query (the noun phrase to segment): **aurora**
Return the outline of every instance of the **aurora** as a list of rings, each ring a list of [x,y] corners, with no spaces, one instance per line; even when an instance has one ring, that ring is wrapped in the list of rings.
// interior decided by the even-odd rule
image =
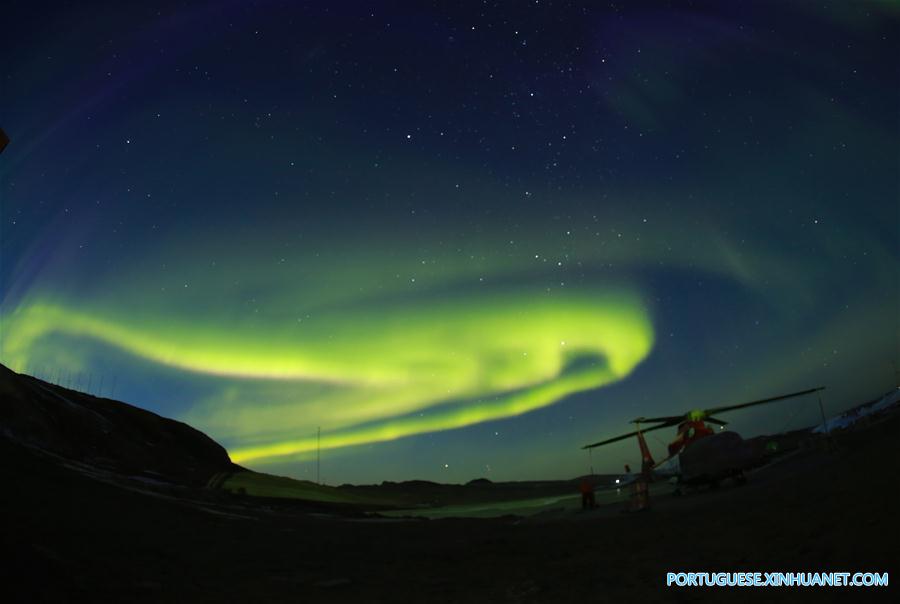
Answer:
[[[428,308],[396,306],[380,313],[344,311],[337,316],[321,316],[314,327],[297,323],[267,334],[220,332],[166,320],[155,326],[134,327],[56,307],[36,305],[18,310],[7,327],[6,352],[22,366],[28,366],[27,352],[46,334],[59,334],[96,340],[151,361],[187,371],[267,382],[280,382],[282,400],[295,382],[301,385],[293,403],[280,404],[275,415],[252,389],[244,394],[250,405],[246,411],[217,409],[217,414],[231,418],[245,437],[272,432],[275,425],[300,430],[305,426],[293,418],[314,416],[333,430],[323,443],[326,448],[368,443],[521,414],[555,402],[568,394],[594,388],[627,376],[648,353],[652,344],[652,328],[638,298],[627,294],[566,294],[556,297],[522,291],[509,295],[429,303]],[[232,451],[236,462],[310,451],[310,441],[289,441]],[[303,383],[330,385],[319,396],[303,394]],[[436,406],[441,408],[424,419],[402,416]],[[355,422],[375,420],[381,423],[356,428]]]

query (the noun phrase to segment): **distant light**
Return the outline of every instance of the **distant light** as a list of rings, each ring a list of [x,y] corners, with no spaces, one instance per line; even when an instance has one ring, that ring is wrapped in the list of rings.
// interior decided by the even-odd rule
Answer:
[[[620,479],[616,479],[615,482],[617,484],[621,483],[620,482]]]

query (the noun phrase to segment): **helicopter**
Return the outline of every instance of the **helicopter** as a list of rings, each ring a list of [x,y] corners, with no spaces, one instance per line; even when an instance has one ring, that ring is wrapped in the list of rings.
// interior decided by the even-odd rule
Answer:
[[[723,430],[728,422],[713,416],[722,413],[801,396],[820,391],[825,387],[818,387],[796,392],[738,404],[692,410],[680,415],[648,418],[640,417],[629,422],[636,425],[635,431],[581,447],[588,450],[636,436],[641,454],[641,471],[639,479],[645,482],[653,480],[653,470],[677,456],[679,462],[678,487],[685,486],[694,487],[704,485],[717,487],[721,480],[730,478],[741,484],[746,480],[744,471],[762,462],[762,453],[753,448],[736,432]],[[677,425],[677,436],[668,446],[668,456],[660,462],[655,462],[644,437],[644,433]],[[707,424],[720,426],[718,432]],[[654,424],[649,427],[641,428],[648,424]]]

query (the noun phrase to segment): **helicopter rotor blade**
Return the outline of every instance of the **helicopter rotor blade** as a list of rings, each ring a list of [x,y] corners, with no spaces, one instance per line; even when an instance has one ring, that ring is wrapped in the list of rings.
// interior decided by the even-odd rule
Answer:
[[[644,433],[655,430],[668,427],[675,424],[665,423],[650,427],[644,430],[630,432],[622,435],[587,445],[582,447],[582,449],[589,449],[609,444],[623,440],[633,436],[636,436],[639,432]]]
[[[778,396],[761,399],[741,404],[717,407],[704,410],[704,414],[707,416],[714,414],[762,404],[804,395],[819,391],[824,389],[824,387],[818,387],[810,389]]]
[[[633,420],[629,423],[655,423],[664,422],[670,425],[674,425],[674,423],[678,423],[684,419],[684,415],[679,415],[677,416],[665,416],[661,417],[651,418],[640,417]]]
[[[823,390],[826,387],[817,387],[788,394],[771,397],[734,405],[715,407],[699,411],[691,411],[682,415],[651,418],[638,417],[631,422],[637,424],[645,423],[657,424],[642,430],[638,430],[591,444],[583,446],[582,449],[590,449],[620,441],[636,435],[642,432],[647,432],[673,426],[690,419],[705,421],[724,427],[728,422],[710,416],[720,413],[800,396]]]

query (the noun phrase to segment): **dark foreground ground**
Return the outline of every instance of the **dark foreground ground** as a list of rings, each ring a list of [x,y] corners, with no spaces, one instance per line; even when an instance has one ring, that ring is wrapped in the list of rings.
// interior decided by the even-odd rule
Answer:
[[[666,589],[665,572],[676,570],[887,571],[900,581],[898,494],[900,417],[842,435],[831,450],[810,449],[754,474],[746,486],[655,500],[650,511],[628,514],[610,510],[520,518],[424,520],[388,520],[195,489],[156,489],[139,482],[101,482],[16,444],[0,439],[3,601],[368,602],[483,602],[772,601],[854,601],[895,597],[896,588]]]

